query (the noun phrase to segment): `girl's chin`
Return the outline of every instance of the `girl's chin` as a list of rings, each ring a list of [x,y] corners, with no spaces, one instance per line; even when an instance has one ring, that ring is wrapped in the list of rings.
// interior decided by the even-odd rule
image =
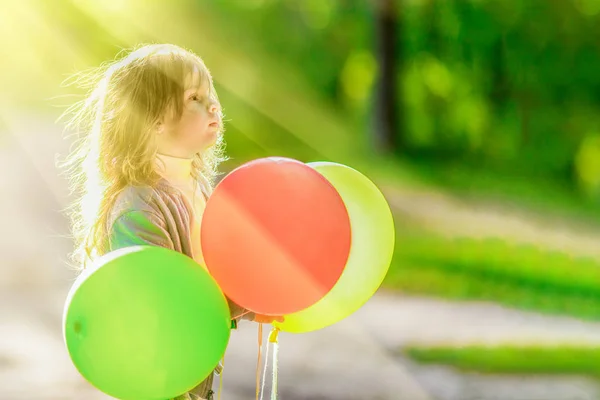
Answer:
[[[219,132],[217,131],[213,131],[215,132],[206,132],[206,133],[203,138],[204,139],[202,143],[200,145],[201,151],[205,150],[216,144],[217,140],[219,136]]]

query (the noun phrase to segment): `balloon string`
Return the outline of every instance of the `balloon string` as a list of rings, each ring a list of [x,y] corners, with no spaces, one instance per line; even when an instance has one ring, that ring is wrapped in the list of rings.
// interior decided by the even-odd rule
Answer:
[[[236,316],[231,318],[233,320],[243,317],[243,316],[248,314],[252,312],[253,311],[247,310],[246,311]]]
[[[269,342],[268,341],[267,345],[265,357],[265,361],[263,374],[262,379],[262,385],[261,389],[260,400],[263,400],[263,396],[265,391],[266,378],[268,367],[269,352],[270,346]]]
[[[223,356],[221,363],[221,367],[222,367],[221,371],[219,375],[219,383],[218,396],[218,400],[221,400],[221,398],[223,387],[223,375],[224,371],[225,357]]]
[[[278,380],[278,349],[279,351],[278,337],[279,329],[276,327],[274,327],[269,337],[269,342],[273,344],[273,364],[272,381],[271,396],[271,400],[277,400]]]
[[[262,328],[262,323],[260,323],[258,329],[258,355],[256,371],[256,400],[259,400],[260,380],[260,368],[262,348],[262,335],[263,337]]]

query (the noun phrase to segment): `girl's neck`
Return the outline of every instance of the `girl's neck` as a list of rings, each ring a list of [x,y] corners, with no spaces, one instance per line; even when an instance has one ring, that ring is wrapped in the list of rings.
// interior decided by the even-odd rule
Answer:
[[[157,172],[172,184],[177,186],[190,184],[192,180],[192,174],[191,176],[193,158],[184,158],[158,153],[156,162]]]

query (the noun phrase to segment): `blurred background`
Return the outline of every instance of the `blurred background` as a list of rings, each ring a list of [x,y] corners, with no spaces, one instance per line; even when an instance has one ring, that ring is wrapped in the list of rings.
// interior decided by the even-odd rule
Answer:
[[[280,397],[289,400],[314,399],[450,400],[477,399],[600,399],[600,121],[600,44],[600,0],[190,0],[154,1],[130,0],[2,0],[0,15],[0,199],[3,228],[0,243],[0,399],[110,399],[84,381],[72,365],[61,337],[62,307],[76,273],[66,265],[66,255],[72,248],[64,209],[70,200],[67,184],[54,164],[70,150],[57,117],[83,94],[64,83],[68,76],[114,58],[121,50],[142,42],[171,42],[198,52],[210,68],[225,112],[229,161],[222,165],[223,173],[246,161],[265,156],[288,156],[305,162],[321,160],[340,162],[362,171],[380,187],[393,209],[397,234],[395,255],[388,275],[378,294],[353,316],[327,329],[302,335],[280,335]],[[252,399],[255,390],[256,326],[246,322],[233,336],[226,360],[223,399]]]

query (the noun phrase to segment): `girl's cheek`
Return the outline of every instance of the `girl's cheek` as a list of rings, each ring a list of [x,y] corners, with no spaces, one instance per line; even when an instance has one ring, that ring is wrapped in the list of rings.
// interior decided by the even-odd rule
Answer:
[[[207,114],[205,107],[200,104],[197,104],[190,109],[190,113],[196,117],[205,117]]]

